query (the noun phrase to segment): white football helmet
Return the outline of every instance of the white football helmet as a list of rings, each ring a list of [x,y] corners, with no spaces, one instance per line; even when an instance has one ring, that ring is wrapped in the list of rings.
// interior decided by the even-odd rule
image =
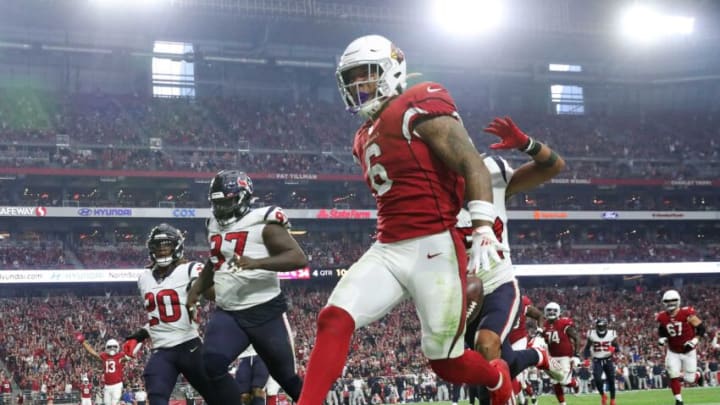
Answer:
[[[561,311],[559,304],[558,304],[554,302],[550,302],[545,306],[544,311],[544,317],[548,319],[549,320],[556,320],[560,315],[560,309]]]
[[[368,35],[359,38],[350,43],[341,56],[336,72],[339,90],[348,110],[354,113],[358,113],[365,118],[369,118],[379,111],[383,105],[390,97],[402,93],[407,85],[406,61],[403,52],[385,37],[378,35]],[[366,66],[369,77],[365,80],[352,82],[353,78],[348,75],[351,70],[360,66]],[[359,85],[375,83],[377,87],[374,95],[360,91]]]
[[[662,302],[665,308],[669,312],[673,311],[680,307],[681,298],[679,292],[675,290],[669,290],[664,293],[662,298]]]
[[[110,339],[106,342],[105,349],[108,354],[113,355],[117,354],[119,350],[119,344],[117,340],[113,339]]]

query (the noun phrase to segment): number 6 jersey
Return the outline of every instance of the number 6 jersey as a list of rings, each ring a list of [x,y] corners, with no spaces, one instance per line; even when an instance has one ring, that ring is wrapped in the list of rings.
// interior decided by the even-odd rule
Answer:
[[[235,255],[253,258],[261,258],[268,257],[269,253],[263,239],[263,230],[267,224],[276,224],[289,228],[289,220],[280,207],[272,206],[253,209],[233,223],[226,226],[220,226],[214,218],[209,218],[207,224],[208,238],[211,250],[211,260],[214,264],[214,285],[216,297],[216,305],[223,310],[232,311],[244,310],[269,301],[281,294],[277,272],[259,269],[243,270],[230,267],[227,263]]]
[[[138,287],[144,299],[145,308],[148,314],[148,323],[145,327],[148,331],[152,340],[153,348],[169,348],[198,337],[198,331],[197,324],[189,319],[189,315],[185,306],[187,299],[188,286],[192,279],[197,278],[204,267],[202,263],[194,262],[180,264],[162,280],[156,280],[151,269],[145,270],[138,280]]]

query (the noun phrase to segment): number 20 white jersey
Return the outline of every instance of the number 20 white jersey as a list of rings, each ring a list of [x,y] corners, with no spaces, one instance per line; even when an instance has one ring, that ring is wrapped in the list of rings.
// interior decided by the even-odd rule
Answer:
[[[216,299],[216,305],[224,310],[233,311],[244,310],[271,300],[281,293],[279,283],[276,272],[258,269],[248,270],[237,270],[229,268],[227,263],[235,254],[255,258],[262,258],[270,256],[262,236],[265,225],[273,223],[289,228],[289,220],[280,207],[271,206],[253,209],[236,222],[227,226],[220,226],[214,218],[210,218],[207,225],[208,235],[211,251],[211,259],[215,265],[214,284]]]
[[[496,218],[493,224],[493,230],[498,241],[505,247],[509,249],[508,230],[507,223],[508,219],[506,206],[505,204],[507,187],[511,180],[514,171],[510,165],[504,159],[494,156],[484,157],[484,162],[490,173],[493,192],[493,202],[496,214]],[[514,280],[515,275],[509,253],[505,253],[503,261],[490,271],[479,271],[476,275],[482,280],[485,295],[490,294],[501,285]],[[457,228],[473,228],[468,210],[462,209],[458,215]],[[470,231],[465,233],[470,235]],[[467,236],[470,240],[472,236]]]
[[[197,278],[204,267],[203,263],[195,262],[179,264],[167,277],[159,282],[154,277],[151,268],[142,273],[138,281],[138,287],[144,299],[144,303],[148,316],[148,323],[145,327],[149,332],[154,348],[169,348],[198,337],[198,328],[196,323],[190,320],[185,306],[187,299],[188,285],[192,279]]]

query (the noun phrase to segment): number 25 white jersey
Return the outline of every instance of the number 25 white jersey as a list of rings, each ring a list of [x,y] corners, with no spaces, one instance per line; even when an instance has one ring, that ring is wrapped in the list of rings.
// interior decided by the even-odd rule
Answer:
[[[144,271],[139,278],[138,287],[144,299],[144,303],[148,316],[148,323],[145,327],[149,332],[154,348],[169,348],[198,337],[198,328],[196,323],[190,320],[186,307],[188,286],[191,280],[197,278],[204,267],[203,263],[195,262],[179,264],[167,277],[158,282],[155,278],[151,269]]]
[[[261,258],[268,257],[269,253],[263,239],[262,233],[267,224],[278,224],[286,228],[290,226],[288,219],[280,207],[271,206],[253,209],[236,222],[227,226],[220,226],[213,217],[208,220],[207,229],[211,252],[211,259],[215,265],[214,284],[216,299],[216,305],[224,310],[233,311],[243,310],[266,302],[278,296],[281,292],[276,272],[258,269],[248,270],[236,270],[228,267],[227,263],[235,254],[252,258]]]
[[[602,359],[611,357],[610,347],[612,343],[617,337],[615,330],[609,329],[603,337],[600,337],[595,329],[593,329],[588,332],[588,338],[591,344],[590,346],[591,356],[594,358]]]

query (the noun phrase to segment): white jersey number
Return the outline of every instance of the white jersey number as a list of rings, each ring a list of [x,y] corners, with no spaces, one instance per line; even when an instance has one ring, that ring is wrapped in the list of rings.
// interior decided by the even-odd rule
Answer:
[[[153,312],[156,308],[159,314],[159,318],[152,316],[149,321],[149,325],[152,326],[157,325],[161,321],[165,323],[171,323],[179,320],[182,316],[179,295],[174,289],[166,289],[165,290],[161,290],[155,294],[152,292],[147,292],[145,295],[145,306],[147,312]]]
[[[116,364],[115,360],[109,359],[111,360],[106,360],[105,365],[105,373],[115,373],[116,371]]]
[[[372,188],[378,196],[381,196],[391,189],[393,182],[388,176],[386,169],[382,164],[378,163],[371,165],[371,158],[382,156],[381,148],[375,143],[369,145],[366,149],[364,158],[367,169],[367,175],[371,183]]]
[[[682,335],[682,323],[680,322],[674,322],[666,324],[666,328],[668,333],[671,337],[679,336]]]
[[[215,266],[215,269],[219,269],[226,259],[222,252],[222,248],[223,238],[221,234],[215,234],[210,237],[211,245],[211,257],[215,259],[213,262]],[[225,234],[224,240],[234,244],[233,252],[241,257],[244,251],[248,235],[248,231],[243,231],[241,232],[229,232]]]

